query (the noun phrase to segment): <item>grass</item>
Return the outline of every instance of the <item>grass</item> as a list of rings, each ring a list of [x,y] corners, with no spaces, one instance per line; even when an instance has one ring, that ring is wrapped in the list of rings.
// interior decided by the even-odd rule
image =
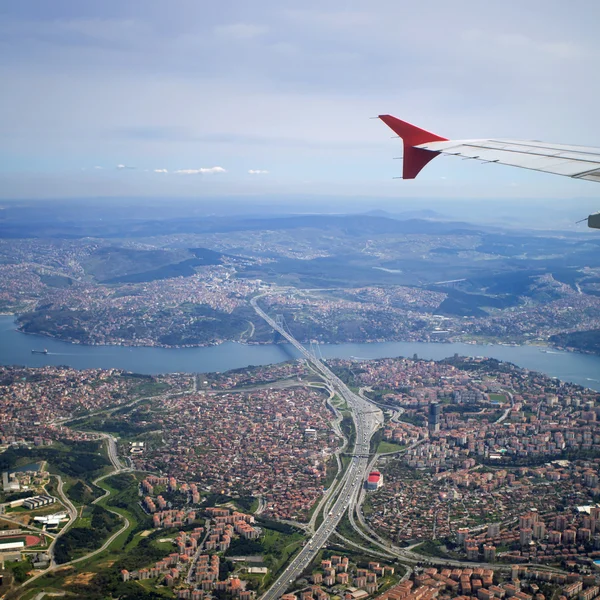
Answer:
[[[72,527],[79,528],[91,528],[91,516],[86,516],[84,510],[84,515],[82,515],[82,517],[77,518],[72,526]]]
[[[307,523],[311,520],[321,501],[323,496],[319,496],[315,501],[308,512],[305,523],[306,522]]]
[[[156,546],[155,547],[164,551],[166,555],[174,551],[175,546],[174,546],[172,541],[166,542],[162,542],[157,540],[153,540],[152,542],[152,546]]]
[[[0,548],[7,543],[26,542],[26,540],[25,536],[21,535],[22,536],[16,536],[8,538],[4,538],[2,543],[0,543]],[[6,540],[5,542],[3,541]]]
[[[287,534],[264,528],[263,535],[260,540],[264,553],[264,562],[269,570],[262,583],[264,589],[274,581],[283,567],[288,563],[290,559],[300,548],[304,544],[305,536],[299,533]]]
[[[368,540],[364,538],[355,531],[350,522],[346,513],[342,518],[339,524],[336,529],[340,534],[349,540],[367,549],[371,549],[375,550],[380,551],[380,549],[372,546]]]
[[[155,396],[161,394],[165,392],[169,389],[169,385],[163,382],[152,381],[144,381],[139,384],[132,389],[129,393],[132,396],[146,397],[147,396]]]
[[[331,400],[331,404],[337,408],[339,410],[348,410],[348,405],[345,399],[341,398],[338,394],[335,394]]]
[[[452,556],[445,552],[441,549],[442,544],[437,540],[427,540],[418,546],[415,550],[420,553],[431,556],[442,558],[452,558]]]
[[[134,552],[141,539],[139,531],[129,539],[130,533],[141,528],[136,508],[142,510],[137,506],[137,477],[131,481],[130,485],[121,489],[116,489],[110,477],[99,482],[98,487],[110,491],[111,495],[98,502],[99,505],[129,519],[129,527],[113,540],[109,547],[102,552],[90,558],[77,563],[71,568],[67,568],[40,578],[31,584],[31,588],[25,588],[27,596],[24,598],[33,598],[42,590],[48,591],[52,590],[61,591],[66,589],[65,577],[78,573],[87,572],[96,574],[101,573],[105,576],[115,577],[112,564],[127,553]],[[86,520],[90,520],[86,514],[90,509],[84,508],[84,517],[77,520],[76,526],[86,526]],[[166,597],[173,597],[172,592],[166,588],[160,587],[156,591]],[[165,555],[172,550],[172,545],[167,543],[158,543],[160,547],[165,547]],[[122,506],[114,506],[109,502],[113,500],[122,502]],[[123,525],[121,521],[118,526],[119,530]],[[149,525],[146,529],[152,529]]]
[[[144,532],[140,531],[135,534],[129,542],[127,542],[123,549],[124,552],[129,552],[135,548],[140,542],[143,538],[141,534]]]
[[[383,453],[400,451],[405,449],[407,446],[399,444],[382,440],[379,444],[377,448],[377,453]]]
[[[329,489],[334,483],[338,474],[338,470],[337,461],[335,457],[331,457],[327,465],[326,478],[324,485],[324,488]],[[342,462],[342,469],[344,466]]]
[[[380,595],[389,589],[393,586],[397,584],[404,573],[404,569],[398,565],[394,565],[395,571],[394,576],[386,576],[383,578],[378,580],[379,587],[376,595]]]
[[[324,520],[324,518],[322,512],[320,512],[315,520],[315,530],[317,530],[322,524]]]
[[[507,398],[505,394],[493,393],[489,393],[489,397],[491,401],[498,401],[503,403],[507,402]]]
[[[149,579],[147,580],[137,580],[135,583],[148,592],[157,592],[156,579]],[[174,598],[175,596],[174,592],[165,586],[160,586],[160,592],[164,597]]]
[[[122,553],[128,539],[130,532],[138,528],[139,521],[134,512],[134,511],[110,504],[111,500],[121,493],[121,492],[109,484],[110,477],[97,483],[98,487],[111,492],[111,495],[99,501],[97,504],[106,509],[112,511],[129,520],[129,527],[115,538],[107,548],[102,552],[86,560],[77,563],[77,570],[93,570],[94,566],[110,557],[115,560]],[[76,520],[77,526],[85,526],[86,518]],[[132,499],[137,499],[137,495],[133,496],[129,495]],[[122,527],[123,521],[119,525],[119,529]],[[137,544],[141,540],[138,535]],[[130,546],[129,542],[126,546]]]
[[[60,500],[50,505],[31,510],[24,507],[18,507],[6,512],[6,516],[10,518],[29,516],[31,517],[31,521],[30,525],[33,525],[33,518],[37,516],[42,516],[59,512],[64,512],[66,509]]]

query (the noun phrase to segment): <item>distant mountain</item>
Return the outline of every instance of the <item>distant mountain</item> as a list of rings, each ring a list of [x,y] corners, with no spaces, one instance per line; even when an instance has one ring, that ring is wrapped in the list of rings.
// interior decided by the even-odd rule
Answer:
[[[359,215],[324,215],[316,214],[310,215],[253,218],[241,217],[199,217],[195,216],[160,220],[150,219],[132,219],[81,221],[56,219],[5,222],[2,237],[7,238],[26,237],[69,238],[93,237],[102,238],[129,238],[190,233],[222,233],[238,231],[285,230],[308,228],[329,230],[333,229],[348,233],[387,234],[399,233],[448,234],[473,233],[473,231],[483,231],[481,227],[464,222],[434,221],[413,218],[404,220],[379,216]]]
[[[384,210],[376,209],[362,213],[368,216],[382,217],[386,218],[399,220],[416,219],[426,219],[447,220],[447,217],[441,213],[431,209],[418,209],[400,212],[401,213],[392,213]]]

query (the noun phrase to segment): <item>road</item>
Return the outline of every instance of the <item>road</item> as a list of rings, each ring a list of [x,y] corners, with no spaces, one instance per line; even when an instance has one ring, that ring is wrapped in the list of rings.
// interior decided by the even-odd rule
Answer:
[[[197,549],[191,561],[185,581],[187,585],[191,584],[194,578],[198,559],[204,550],[204,546],[209,535],[211,531],[210,521],[208,518],[206,521],[206,531],[204,536],[202,540],[198,545]]]
[[[57,479],[58,484],[57,487],[57,493],[60,497],[62,502],[67,509],[70,519],[65,525],[57,534],[51,543],[48,548],[48,553],[50,557],[50,564],[49,569],[55,568],[56,564],[54,554],[54,547],[61,536],[65,534],[75,521],[77,517],[77,509],[63,491],[64,483],[60,475],[56,475],[52,475]]]
[[[504,390],[500,390],[505,393],[509,399],[511,404],[495,422],[494,424],[498,424],[503,422],[509,415],[511,411],[514,406],[514,397],[511,391],[502,389]],[[538,411],[537,415],[539,419],[539,412],[541,408],[543,403],[539,403]]]
[[[107,441],[107,451],[108,457],[115,470],[111,475],[117,474],[115,472],[125,471],[130,470],[126,467],[124,467],[119,458],[118,455],[116,440],[112,435],[104,433],[100,433],[99,436],[103,438]]]
[[[287,587],[299,577],[334,532],[347,509],[354,506],[358,492],[366,477],[369,464],[370,441],[373,434],[384,422],[383,413],[369,402],[353,392],[321,361],[315,357],[290,334],[257,305],[257,301],[263,294],[253,298],[250,303],[258,315],[299,351],[317,373],[322,377],[329,388],[337,393],[346,403],[353,419],[356,437],[351,460],[336,489],[337,496],[331,505],[322,523],[308,542],[288,565],[283,573],[263,596],[262,600],[275,600],[285,593]]]
[[[19,587],[23,588],[39,578],[51,572],[86,560],[106,550],[115,539],[129,528],[130,524],[129,520],[124,516],[119,513],[108,508],[106,510],[119,516],[123,521],[123,526],[109,537],[101,547],[83,556],[68,562],[57,565],[54,556],[54,547],[59,537],[65,533],[73,524],[77,517],[77,509],[63,492],[63,482],[60,475],[54,475],[58,481],[58,485],[57,492],[69,512],[70,520],[56,536],[48,549],[50,557],[50,564],[48,568],[34,575]],[[99,481],[122,472],[132,471],[128,468],[123,466],[118,456],[116,442],[115,438],[109,434],[100,434],[107,442],[107,453],[114,470],[94,480],[93,484],[96,485]],[[110,491],[105,489],[105,494],[92,502],[93,505],[110,495]]]
[[[373,434],[384,422],[382,411],[365,398],[353,393],[328,367],[306,350],[294,337],[281,327],[264,311],[257,304],[258,299],[267,294],[262,294],[254,297],[250,302],[255,311],[275,330],[299,351],[317,373],[323,378],[330,389],[335,390],[346,402],[353,418],[356,434],[356,440],[351,462],[335,491],[337,498],[333,502],[334,494],[329,500],[330,509],[325,516],[324,520],[313,536],[290,563],[282,574],[262,597],[262,600],[276,600],[281,597],[289,586],[300,576],[334,532],[346,511],[353,528],[371,544],[409,564],[434,564],[442,566],[460,567],[473,566],[471,562],[445,559],[421,555],[409,548],[399,548],[376,534],[366,523],[359,507],[364,497],[363,484],[372,463],[369,462],[370,440]],[[480,567],[494,569],[505,569],[506,565],[483,563],[476,563]],[[358,526],[354,519],[355,512],[364,529]],[[424,442],[420,439],[415,445]]]

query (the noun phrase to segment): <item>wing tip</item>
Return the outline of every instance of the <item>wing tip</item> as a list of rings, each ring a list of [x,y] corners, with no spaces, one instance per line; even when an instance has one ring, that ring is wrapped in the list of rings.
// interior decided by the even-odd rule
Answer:
[[[448,138],[443,137],[418,127],[391,115],[379,115],[378,118],[394,131],[403,141],[404,146],[403,179],[414,179],[426,164],[437,156],[438,152],[426,150],[415,146],[429,142],[438,141],[448,141]]]

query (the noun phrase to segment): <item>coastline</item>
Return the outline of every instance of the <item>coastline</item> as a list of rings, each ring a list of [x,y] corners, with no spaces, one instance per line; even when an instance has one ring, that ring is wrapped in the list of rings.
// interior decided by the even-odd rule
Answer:
[[[144,374],[179,372],[201,373],[226,371],[251,366],[275,364],[299,358],[299,353],[287,343],[250,344],[237,342],[226,342],[208,347],[167,348],[152,346],[94,345],[74,344],[48,336],[41,336],[34,341],[35,333],[26,337],[16,329],[11,315],[0,318],[0,364],[38,367],[47,366],[68,366],[78,369],[113,368]],[[321,344],[317,352],[327,359],[379,359],[416,356],[426,360],[441,360],[454,356],[486,357],[510,363],[600,392],[600,357],[559,351],[542,352],[551,349],[533,345],[513,346],[486,343],[481,345],[435,341],[437,342],[388,342]],[[48,355],[32,355],[31,348],[47,347]]]
[[[216,347],[229,343],[237,344],[248,347],[256,346],[285,345],[280,342],[272,341],[245,341],[225,339],[209,343],[203,343],[184,345],[144,344],[128,343],[119,341],[102,343],[94,343],[82,342],[78,340],[60,337],[46,333],[37,333],[25,331],[17,325],[18,313],[0,313],[0,317],[13,317],[14,330],[24,335],[35,336],[77,346],[95,348],[112,347],[131,348],[183,349],[206,348]],[[441,340],[437,339],[427,340],[384,339],[353,340],[346,340],[334,342],[324,341],[319,341],[317,345],[326,346],[337,346],[345,344],[409,343],[442,345],[459,344],[465,344],[477,347],[494,346],[515,347],[521,348],[526,347],[537,348],[542,352],[554,350],[560,352],[589,356],[600,356],[600,353],[593,352],[570,347],[556,346],[549,343],[541,342],[517,344],[500,340],[480,342],[469,339],[461,339]]]
[[[392,339],[343,340],[338,342],[319,341],[317,345],[326,346],[337,346],[345,344],[411,343],[424,344],[433,344],[442,346],[459,343],[476,347],[499,346],[520,348],[525,347],[537,348],[542,352],[548,352],[552,350],[567,353],[594,356],[600,356],[600,354],[575,348],[556,346],[542,342],[518,344],[499,341],[475,342],[471,340],[454,339],[450,340],[411,340],[390,338]],[[231,343],[249,347],[256,346],[285,345],[285,343],[272,341],[245,341],[224,339],[210,343],[182,345],[147,344],[125,343],[121,342],[91,343],[56,336],[46,333],[35,333],[25,331],[15,326],[15,330],[24,335],[54,340],[64,343],[78,346],[100,348],[105,347],[180,349],[209,348]],[[15,316],[13,315],[0,315],[1,316]]]

